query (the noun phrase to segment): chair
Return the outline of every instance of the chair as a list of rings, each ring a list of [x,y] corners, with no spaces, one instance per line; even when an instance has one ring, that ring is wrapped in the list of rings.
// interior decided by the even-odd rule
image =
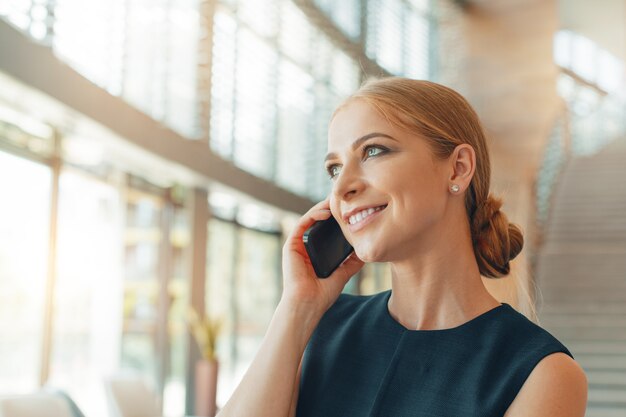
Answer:
[[[71,397],[63,390],[49,386],[44,388],[45,391],[59,396],[65,400],[69,407],[72,413],[73,417],[85,417],[84,413],[80,409]]]
[[[0,417],[75,417],[71,407],[65,398],[57,393],[42,391],[30,394],[7,396],[0,397]]]
[[[125,375],[112,377],[105,380],[105,390],[107,395],[110,412],[112,417],[157,417],[161,415],[160,410],[160,401],[158,397],[141,376],[135,375]]]

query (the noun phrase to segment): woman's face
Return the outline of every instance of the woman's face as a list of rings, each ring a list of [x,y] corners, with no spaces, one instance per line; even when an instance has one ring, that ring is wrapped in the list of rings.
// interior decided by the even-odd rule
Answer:
[[[328,147],[329,153],[325,165],[333,183],[330,198],[331,212],[338,221],[345,236],[355,249],[357,256],[365,262],[384,262],[404,259],[415,251],[420,243],[427,244],[438,236],[438,226],[445,210],[449,175],[445,161],[433,162],[430,149],[423,138],[392,126],[369,104],[361,100],[354,100],[336,114],[329,127]]]

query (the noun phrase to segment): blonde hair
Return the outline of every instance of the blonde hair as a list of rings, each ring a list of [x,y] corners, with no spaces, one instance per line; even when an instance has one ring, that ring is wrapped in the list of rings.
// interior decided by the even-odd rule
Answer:
[[[490,195],[490,159],[483,128],[476,113],[470,105],[460,94],[449,88],[433,82],[396,77],[368,79],[359,89],[340,104],[331,117],[353,100],[362,100],[372,105],[393,125],[418,134],[425,138],[433,153],[433,157],[442,160],[447,159],[459,144],[470,144],[476,153],[476,169],[465,196],[465,206],[469,221],[474,252],[481,275],[490,278],[497,278],[510,274],[510,261],[520,253],[524,242],[522,232],[518,226],[509,222],[507,216],[501,211],[502,199]]]

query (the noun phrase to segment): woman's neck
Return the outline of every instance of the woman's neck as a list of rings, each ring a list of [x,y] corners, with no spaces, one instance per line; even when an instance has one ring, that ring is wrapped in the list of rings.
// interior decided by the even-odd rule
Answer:
[[[388,307],[391,316],[406,328],[424,330],[444,329],[456,327],[501,304],[487,290],[482,280],[469,238],[456,240],[457,245],[444,248],[433,247],[431,251],[401,262],[392,262],[392,294],[389,300]]]

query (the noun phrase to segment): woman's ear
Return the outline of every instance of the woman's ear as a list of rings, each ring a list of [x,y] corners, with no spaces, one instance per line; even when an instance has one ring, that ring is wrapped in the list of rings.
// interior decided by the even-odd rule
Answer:
[[[475,171],[476,159],[474,150],[470,144],[462,144],[457,146],[450,156],[449,161],[451,165],[452,173],[449,179],[450,183],[458,184],[463,192],[468,187]]]

